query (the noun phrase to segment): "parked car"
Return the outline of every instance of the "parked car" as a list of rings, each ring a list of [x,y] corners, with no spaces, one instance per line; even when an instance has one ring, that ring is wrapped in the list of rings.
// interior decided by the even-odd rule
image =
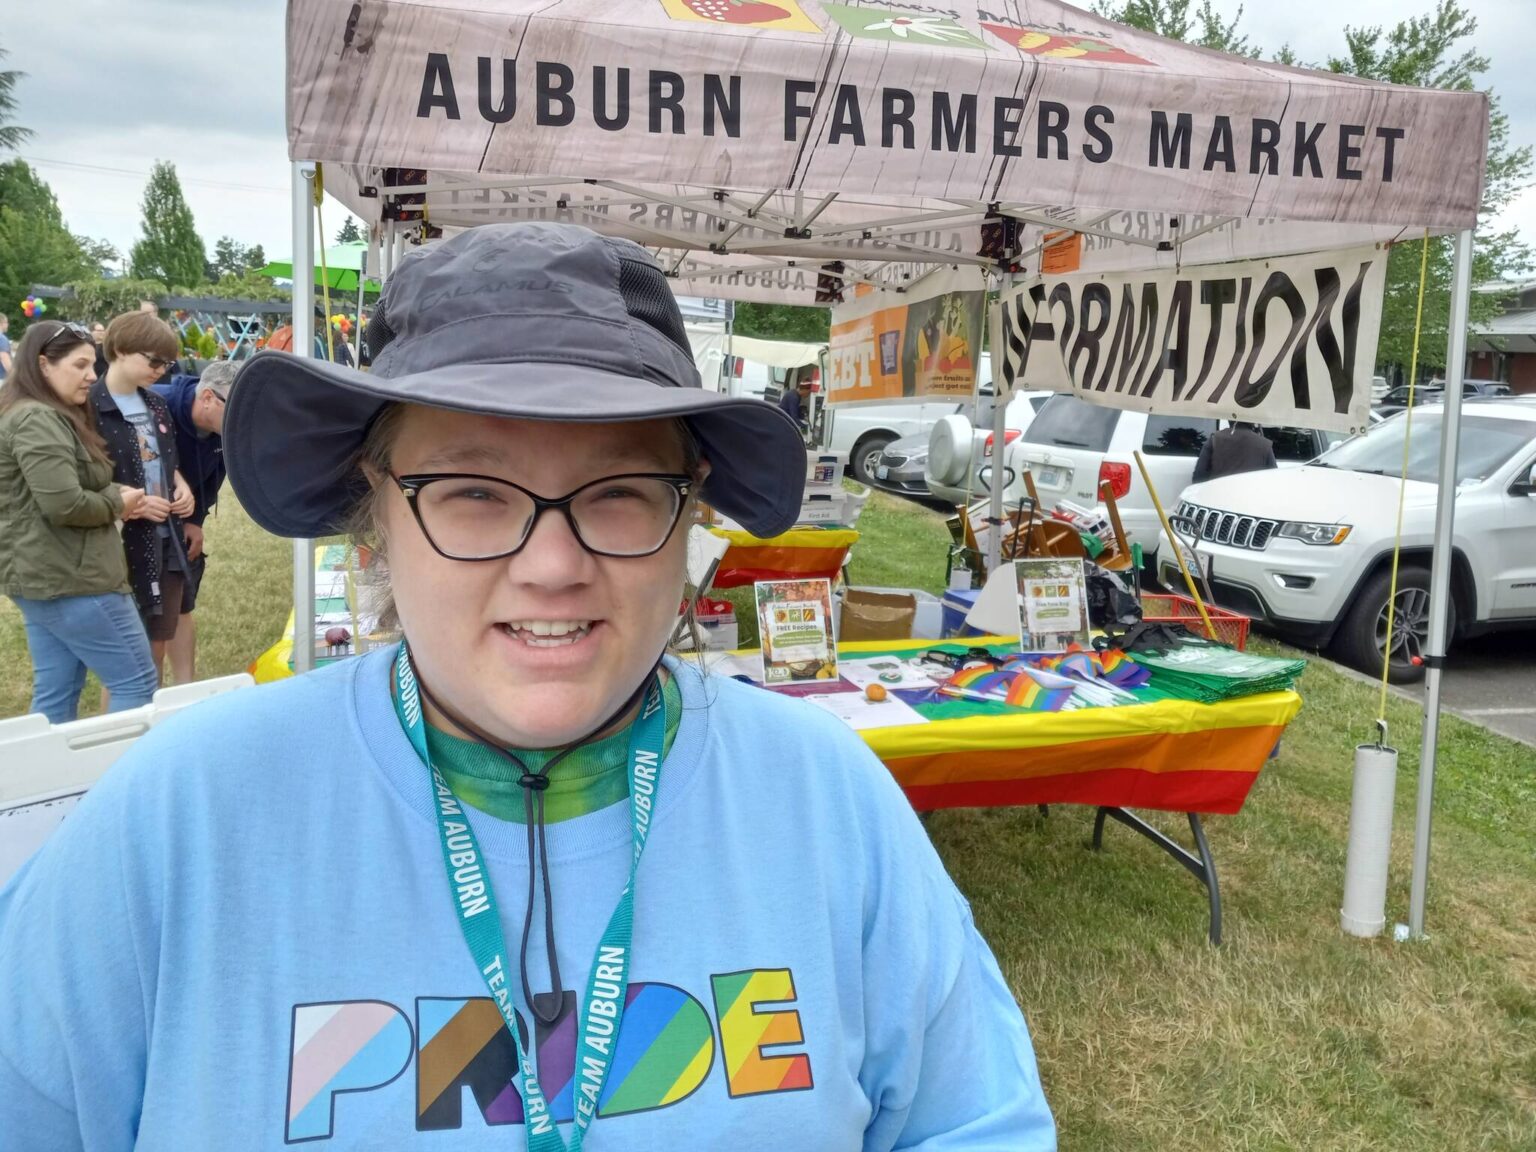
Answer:
[[[1259,618],[1280,635],[1304,645],[1332,649],[1341,660],[1378,675],[1387,645],[1386,617],[1407,420],[1395,417],[1333,448],[1312,464],[1284,472],[1247,473],[1190,486],[1176,511],[1198,527],[1197,563],[1209,569],[1209,583],[1217,604]],[[1536,620],[1536,398],[1469,402],[1463,408],[1453,546],[1451,636],[1465,636]],[[1403,683],[1420,679],[1429,623],[1429,586],[1443,408],[1428,406],[1413,418],[1389,675]],[[1165,550],[1160,574],[1181,584],[1171,550]]]
[[[969,400],[916,399],[901,403],[851,406],[841,404],[827,409],[819,443],[821,450],[847,455],[849,473],[860,483],[878,487],[877,472],[881,457],[888,445],[903,437],[929,434],[936,423],[944,417],[968,412],[972,406]],[[987,388],[991,378],[990,353],[982,353],[978,363],[979,377]]]
[[[1117,500],[1126,531],[1133,543],[1141,543],[1146,566],[1155,573],[1161,526],[1150,494],[1137,469],[1133,453],[1140,451],[1161,500],[1168,507],[1191,482],[1197,458],[1208,436],[1224,422],[1196,417],[1153,415],[1092,404],[1071,394],[1052,395],[1005,456],[1005,500],[1016,503],[1025,496],[1022,473],[1029,469],[1042,501],[1048,505],[1064,499],[1089,507],[1098,505],[1100,484],[1108,481]],[[1343,435],[1295,428],[1263,428],[1283,468],[1313,459]]]
[[[923,432],[894,441],[887,445],[875,470],[876,487],[915,498],[927,499],[931,495],[924,475],[929,455],[929,435]]]
[[[1373,404],[1381,401],[1386,395],[1390,388],[1387,377],[1378,375],[1372,377],[1371,392],[1371,399]]]
[[[953,401],[928,401],[896,405],[840,406],[828,410],[820,446],[823,451],[847,455],[849,475],[862,484],[878,486],[877,473],[881,458],[889,445],[904,437],[926,437],[936,422],[963,409],[963,405]]]
[[[1476,396],[1488,398],[1511,395],[1511,388],[1501,381],[1483,380],[1463,380],[1463,397],[1468,398]],[[1383,416],[1390,416],[1402,411],[1409,406],[1410,387],[1405,384],[1392,389],[1374,406]],[[1412,391],[1414,406],[1443,402],[1445,384],[1444,380],[1432,380],[1415,387]]]
[[[994,396],[989,387],[982,395],[974,416],[963,413],[947,416],[936,423],[929,435],[924,480],[927,491],[936,499],[957,506],[986,492],[986,483],[980,479],[980,470],[991,462],[995,449],[993,443]],[[1020,391],[1010,399],[1005,417],[1005,447],[1020,437],[1053,393],[1036,391]]]

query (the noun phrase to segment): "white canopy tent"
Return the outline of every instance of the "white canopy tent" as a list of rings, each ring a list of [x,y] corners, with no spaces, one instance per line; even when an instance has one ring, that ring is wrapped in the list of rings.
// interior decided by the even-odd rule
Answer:
[[[733,333],[726,339],[726,354],[777,368],[788,369],[817,365],[823,345],[814,343],[760,339],[740,336]]]
[[[517,220],[562,218],[650,246],[684,294],[793,303],[821,303],[861,284],[903,294],[934,267],[969,264],[1029,277],[1049,241],[1080,233],[1082,274],[1151,270],[1386,244],[1430,230],[1458,233],[1441,493],[1453,493],[1471,241],[1480,196],[1488,125],[1484,95],[1403,88],[1222,55],[1131,30],[1055,0],[951,4],[941,16],[926,6],[776,0],[771,4],[659,0],[290,0],[288,16],[288,131],[294,167],[295,267],[312,255],[313,166],[324,164],[326,189],[372,225],[388,273],[408,233]],[[1433,579],[1428,694],[1411,925],[1422,932],[1431,791],[1449,588],[1453,501],[1441,501]],[[302,542],[295,560],[298,620],[307,620],[313,570]],[[295,318],[308,320],[308,278],[295,276]],[[312,657],[296,645],[296,671]]]

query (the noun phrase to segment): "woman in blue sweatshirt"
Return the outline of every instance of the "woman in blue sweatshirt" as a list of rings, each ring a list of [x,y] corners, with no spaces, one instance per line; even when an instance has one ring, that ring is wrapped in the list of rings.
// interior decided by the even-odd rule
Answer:
[[[369,331],[374,373],[267,352],[250,360],[232,394],[224,438],[231,483],[253,518],[278,534],[312,538],[349,524],[387,560],[401,647],[196,706],[141,739],[0,896],[0,1149],[259,1148],[592,1148],[1051,1149],[1056,1143],[1024,1021],[970,915],[892,778],[853,733],[817,709],[662,658],[684,589],[686,524],[701,499],[766,537],[795,521],[803,482],[803,446],[790,420],[767,404],[703,391],[664,275],[641,247],[562,224],[474,229],[419,254],[391,278]]]

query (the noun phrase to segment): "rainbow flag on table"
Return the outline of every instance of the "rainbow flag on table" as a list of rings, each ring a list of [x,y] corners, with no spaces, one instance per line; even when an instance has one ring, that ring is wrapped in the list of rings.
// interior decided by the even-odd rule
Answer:
[[[1054,712],[1062,710],[1072,698],[1074,694],[1071,689],[1052,689],[1044,687],[1026,673],[1020,673],[1015,679],[1006,696],[1006,702],[1012,706],[1035,712]]]
[[[1030,711],[1053,712],[1063,709],[1074,695],[1071,689],[1046,689],[1021,669],[1000,669],[987,665],[978,666],[961,670],[939,687],[941,694],[997,702]]]
[[[1072,676],[1089,680],[1102,680],[1118,688],[1129,689],[1142,686],[1150,680],[1151,673],[1120,650],[1093,651],[1077,648],[1060,655],[1036,658],[1020,657],[1028,660],[1033,666],[1065,676]]]

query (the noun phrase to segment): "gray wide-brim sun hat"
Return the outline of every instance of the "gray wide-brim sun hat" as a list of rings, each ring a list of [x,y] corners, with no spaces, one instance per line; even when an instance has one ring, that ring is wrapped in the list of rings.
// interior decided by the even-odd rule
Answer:
[[[527,223],[480,227],[407,255],[390,277],[364,336],[374,359],[372,371],[266,350],[246,361],[231,392],[222,438],[229,479],[247,512],[266,530],[287,537],[320,537],[340,531],[367,488],[355,467],[371,420],[393,402],[529,420],[606,423],[674,418],[686,420],[711,468],[699,497],[759,537],[773,536],[794,525],[801,505],[807,460],[795,421],[766,401],[705,391],[693,360],[680,312],[663,272],[642,246],[569,224]]]

